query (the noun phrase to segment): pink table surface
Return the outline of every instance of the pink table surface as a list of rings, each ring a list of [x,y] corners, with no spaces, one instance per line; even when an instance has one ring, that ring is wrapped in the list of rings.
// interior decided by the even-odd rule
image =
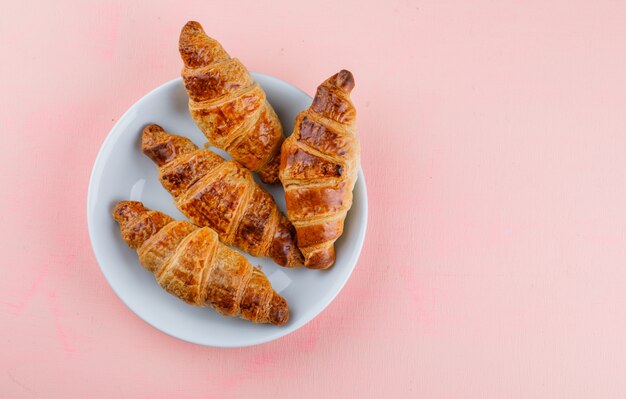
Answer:
[[[209,2],[12,2],[4,3],[0,15],[0,117],[4,147],[0,161],[1,272],[0,285],[0,397],[273,398],[380,397],[443,398],[625,398],[626,389],[626,3],[617,1],[433,1]],[[284,339],[256,347],[228,350],[196,346],[169,337],[147,325],[127,309],[108,286],[93,257],[86,225],[86,194],[92,163],[105,136],[122,113],[147,91],[178,75],[181,66],[177,51],[178,31],[189,18],[198,20],[251,70],[275,75],[313,94],[317,83],[342,67],[354,71],[357,84],[353,97],[359,111],[359,133],[363,150],[362,163],[369,189],[370,217],[366,243],[354,274],[337,299],[314,321]]]

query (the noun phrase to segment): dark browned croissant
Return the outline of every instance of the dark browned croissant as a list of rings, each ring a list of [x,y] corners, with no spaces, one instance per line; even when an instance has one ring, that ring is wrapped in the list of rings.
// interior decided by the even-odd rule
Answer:
[[[226,151],[236,160],[253,172],[257,172],[263,181],[270,184],[278,182],[278,168],[280,160],[280,148],[284,139],[280,122],[273,109],[266,99],[266,95],[259,84],[255,82],[247,70],[238,59],[231,58],[217,41],[207,36],[199,22],[190,21],[183,27],[179,41],[179,51],[184,64],[182,75],[189,98],[189,108],[191,115],[201,130],[213,145]]]
[[[273,290],[271,284],[262,271],[252,266],[245,257],[220,242],[215,232],[209,228],[199,228],[186,221],[178,221],[160,212],[146,209],[141,202],[131,201],[122,201],[117,204],[112,214],[119,224],[123,239],[130,247],[136,249],[142,266],[154,274],[159,284],[168,292],[190,304],[198,306],[209,306],[225,316],[238,316],[256,323],[268,323],[282,326],[289,320],[289,311],[287,302]]]
[[[250,172],[234,161],[226,161],[212,151],[198,148],[187,138],[166,133],[160,126],[152,124],[144,129],[142,139],[142,151],[158,165],[160,180],[165,189],[173,195],[177,208],[196,225],[209,227],[216,231],[223,242],[228,245],[234,245],[254,256],[270,256],[280,265],[289,267],[302,266],[303,258],[297,246],[295,230],[289,221],[279,210],[272,197],[255,182]]]
[[[346,215],[352,204],[352,193],[357,177],[360,153],[359,144],[355,134],[356,110],[350,99],[350,93],[354,86],[353,74],[346,70],[342,70],[325,81],[318,87],[316,95],[310,108],[297,115],[293,134],[283,143],[281,154],[280,176],[285,192],[288,217],[296,228],[298,244],[305,258],[305,266],[314,269],[324,269],[331,266],[335,259],[334,242],[341,236]]]

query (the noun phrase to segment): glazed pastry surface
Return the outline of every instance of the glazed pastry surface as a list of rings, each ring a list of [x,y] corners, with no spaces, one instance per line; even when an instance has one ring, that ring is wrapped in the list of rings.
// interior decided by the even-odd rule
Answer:
[[[140,262],[144,268],[152,272],[163,289],[192,305],[211,307],[224,316],[236,316],[257,323],[269,323],[283,326],[289,319],[288,303],[274,291],[269,281],[262,271],[252,266],[245,257],[220,242],[216,233],[209,228],[199,228],[188,222],[175,220],[165,214],[145,208],[141,202],[131,201],[122,201],[115,206],[113,217],[119,224],[121,234],[125,242],[138,253]]]
[[[263,182],[271,184],[278,182],[278,170],[280,159],[280,148],[284,138],[280,122],[260,85],[254,81],[248,71],[238,59],[231,58],[218,41],[207,36],[199,22],[190,21],[182,29],[179,41],[179,50],[184,66],[181,74],[189,97],[189,110],[193,119],[212,145],[227,151],[234,159],[250,170],[257,173]]]
[[[190,221],[198,226],[206,226],[216,231],[223,243],[235,246],[254,256],[270,257],[281,266],[294,267],[303,265],[303,257],[298,248],[295,229],[289,221],[280,211],[271,195],[255,182],[250,172],[235,161],[226,161],[218,155],[209,150],[200,149],[187,138],[165,132],[160,126],[153,124],[145,128],[142,135],[142,151],[158,166],[160,183],[173,196],[176,206]]]
[[[312,105],[297,116],[293,133],[283,144],[281,153],[280,176],[285,192],[288,217],[296,228],[298,244],[305,258],[305,266],[314,269],[326,269],[335,262],[334,242],[342,235],[346,215],[352,204],[352,192],[356,181],[359,164],[360,148],[355,132],[356,124],[356,110],[350,98],[350,93],[354,86],[354,77],[348,70],[343,70],[328,79],[319,86]]]

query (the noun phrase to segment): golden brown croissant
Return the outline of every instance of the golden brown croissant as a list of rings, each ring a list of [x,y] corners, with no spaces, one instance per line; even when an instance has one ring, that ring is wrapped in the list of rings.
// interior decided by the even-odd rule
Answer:
[[[199,228],[186,221],[177,221],[162,213],[145,208],[141,202],[131,201],[122,201],[117,204],[112,214],[119,224],[123,239],[130,247],[136,249],[142,266],[154,274],[159,284],[168,292],[190,304],[198,306],[209,306],[225,316],[236,316],[257,323],[285,324],[289,318],[289,309],[286,301],[274,291],[269,281],[262,271],[252,266],[244,256],[219,242],[217,234],[209,228]]]
[[[190,21],[182,29],[179,41],[179,49],[184,65],[182,75],[189,98],[189,108],[191,115],[201,130],[213,145],[226,151],[236,160],[253,172],[257,172],[262,180],[267,183],[277,183],[281,144],[284,139],[280,122],[273,109],[266,99],[266,95],[260,85],[254,81],[247,70],[238,59],[231,58],[217,41],[207,36],[199,22]]]
[[[305,266],[314,269],[324,269],[330,267],[335,261],[334,243],[342,234],[345,217],[352,204],[352,193],[357,177],[360,153],[359,144],[355,134],[356,110],[350,99],[350,93],[354,86],[354,77],[348,70],[342,70],[325,81],[318,87],[316,95],[310,108],[297,115],[293,134],[284,141],[281,152],[280,177],[285,190],[288,217],[296,228],[298,244],[305,258]]]
[[[159,178],[165,189],[173,195],[177,208],[196,225],[209,227],[217,232],[222,242],[228,245],[234,245],[254,256],[270,256],[280,265],[289,267],[302,266],[303,258],[297,246],[295,230],[289,221],[279,210],[273,198],[255,182],[250,172],[235,161],[226,161],[212,151],[198,148],[187,138],[166,133],[160,126],[152,124],[144,129],[142,137],[142,151],[159,166]]]

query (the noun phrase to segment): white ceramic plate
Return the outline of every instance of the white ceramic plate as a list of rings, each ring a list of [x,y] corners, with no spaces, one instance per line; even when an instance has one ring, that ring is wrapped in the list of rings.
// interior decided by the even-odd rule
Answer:
[[[175,218],[185,219],[175,207],[171,197],[161,186],[157,177],[157,168],[140,150],[141,131],[146,124],[157,123],[169,132],[186,136],[200,146],[207,142],[189,115],[187,107],[188,100],[180,78],[166,83],[149,93],[132,106],[115,125],[104,142],[95,161],[88,190],[87,208],[89,233],[96,258],[109,284],[124,303],[143,320],[169,335],[197,344],[221,347],[242,347],[271,341],[296,330],[317,316],[335,297],[343,287],[356,265],[365,236],[368,209],[365,180],[361,171],[355,188],[353,205],[347,217],[343,236],[336,243],[336,263],[330,270],[284,269],[267,258],[256,258],[246,255],[253,264],[260,265],[276,290],[289,302],[290,320],[285,326],[259,325],[236,318],[222,317],[210,308],[199,308],[188,305],[161,289],[152,275],[140,266],[136,252],[128,247],[120,237],[118,226],[110,215],[115,203],[121,200],[139,200],[152,209],[161,211]],[[281,120],[285,134],[291,134],[296,114],[309,106],[312,100],[307,94],[289,84],[271,76],[253,73],[254,78],[261,84]],[[273,195],[281,210],[285,210],[283,187],[262,185]],[[227,153],[211,148],[229,160]]]

